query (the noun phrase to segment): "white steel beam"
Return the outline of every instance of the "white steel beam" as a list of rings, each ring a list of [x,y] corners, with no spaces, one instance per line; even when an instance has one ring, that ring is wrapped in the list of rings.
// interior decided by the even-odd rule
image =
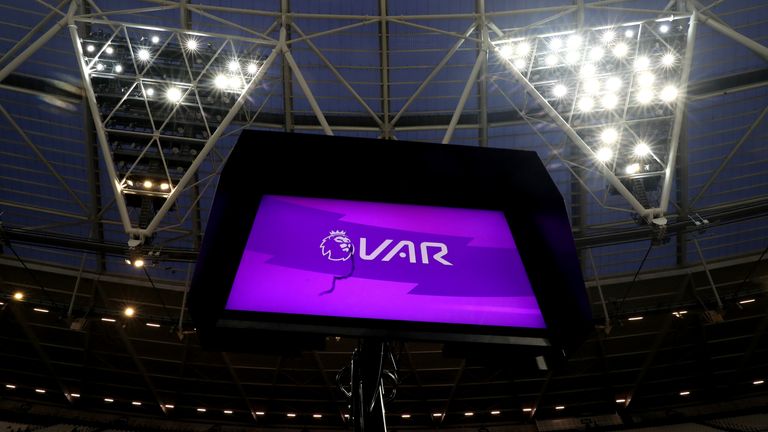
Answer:
[[[379,36],[380,72],[381,83],[380,87],[381,91],[381,104],[383,120],[382,135],[383,139],[392,139],[392,132],[390,122],[390,95],[389,72],[389,25],[387,21],[382,20],[379,24]],[[379,0],[379,14],[382,18],[388,16],[388,9],[387,0]]]
[[[755,53],[764,59],[768,61],[768,47],[765,46],[737,32],[730,27],[719,22],[713,18],[700,13],[698,16],[698,20],[707,25],[711,28],[725,36],[741,44]],[[693,12],[696,9],[691,8]]]
[[[125,233],[132,234],[138,234],[137,230],[132,227],[126,204],[122,193],[107,137],[104,127],[99,115],[98,105],[95,94],[92,87],[89,83],[89,77],[84,60],[83,53],[77,26],[71,16],[69,22],[69,30],[76,56],[77,63],[80,71],[84,89],[93,120],[99,144],[101,148],[113,193],[115,197],[115,201]]]
[[[281,42],[278,48],[282,51],[284,58],[288,63],[294,74],[294,78],[301,88],[311,107],[314,113],[321,125],[325,134],[328,135],[334,135],[309,86],[285,42],[286,29],[283,27],[281,30]]]
[[[74,14],[77,6],[77,1],[73,0],[70,4],[68,10],[67,15],[55,24],[45,33],[37,39],[28,47],[17,56],[12,59],[7,65],[0,70],[0,83],[11,73],[30,57],[39,49],[58,33],[63,27],[67,25],[69,21]]]
[[[9,59],[13,57],[16,52],[24,46],[53,18],[57,15],[56,11],[53,11],[44,17],[22,38],[11,47],[0,59],[0,64],[4,64]],[[57,10],[63,6],[71,0],[63,0],[56,8]]]
[[[479,50],[479,53],[465,85],[445,134],[442,140],[443,145],[449,143],[451,139],[470,93],[473,86],[476,84],[478,75],[483,63],[486,53],[484,50]]]
[[[354,89],[338,70],[327,58],[317,46],[310,39],[304,40],[310,48],[334,75],[339,81],[350,93],[355,99],[368,113],[371,117],[383,130],[384,124],[376,113]],[[291,26],[299,35],[304,36],[303,32],[296,23],[291,23]]]
[[[675,115],[666,165],[664,178],[658,211],[654,212],[656,215],[661,216],[666,213],[670,198],[672,181],[676,167],[676,162],[677,150],[683,122],[683,117],[686,111],[687,89],[692,62],[697,22],[699,14],[693,11],[689,20],[689,27],[687,36],[685,56],[683,62],[679,89],[675,109]]]
[[[416,90],[408,99],[392,120],[391,123],[392,128],[402,116],[407,109],[426,87],[437,75],[445,66],[455,53],[467,39],[465,38],[459,38],[425,79],[424,79]],[[466,37],[475,30],[476,24],[472,23],[464,33]]]

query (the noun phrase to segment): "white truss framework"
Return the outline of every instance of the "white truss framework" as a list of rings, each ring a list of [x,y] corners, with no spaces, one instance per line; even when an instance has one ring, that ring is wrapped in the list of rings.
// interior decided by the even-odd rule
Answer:
[[[500,52],[498,41],[539,33],[546,24],[570,15],[583,24],[585,12],[610,9],[615,2],[607,1],[486,13],[483,0],[477,0],[477,13],[388,16],[386,0],[381,0],[379,16],[290,12],[285,1],[280,11],[189,3],[185,1],[148,2],[146,7],[101,11],[96,0],[71,0],[53,6],[46,3],[49,12],[34,29],[0,60],[0,82],[7,77],[64,28],[68,26],[99,145],[105,160],[123,230],[133,238],[144,239],[161,230],[174,230],[164,220],[181,195],[204,180],[195,181],[196,173],[223,135],[232,133],[231,125],[276,127],[259,122],[257,107],[249,106],[249,100],[279,55],[287,67],[287,77],[297,83],[319,125],[306,127],[331,135],[336,130],[376,130],[384,138],[396,139],[399,131],[444,129],[443,143],[453,142],[456,129],[477,127],[487,143],[488,119],[485,103],[481,103],[477,124],[461,124],[462,114],[477,82],[483,82],[480,98],[494,82],[488,79],[488,54]],[[126,172],[119,172],[110,140],[114,134],[128,132],[111,129],[110,124],[124,99],[105,113],[93,80],[102,73],[96,69],[109,40],[92,56],[83,51],[83,25],[109,27],[113,38],[120,33],[130,42],[132,30],[156,31],[165,34],[164,43],[179,47],[190,37],[221,41],[220,47],[260,47],[259,66],[257,73],[243,77],[242,85],[221,119],[214,125],[205,123],[206,137],[193,139],[200,147],[179,178],[173,179],[165,160],[162,167],[169,184],[168,190],[144,193],[163,200],[147,224],[138,224],[127,203],[128,182],[132,170],[147,152],[157,146],[162,160],[167,121],[154,124],[150,97],[146,96],[147,83],[167,85],[174,80],[152,78],[151,60],[141,71],[136,49],[129,51],[137,68],[131,78],[117,77],[131,82],[131,91],[141,93],[153,130],[132,135],[143,139],[140,154]],[[668,16],[675,5],[678,12],[690,13],[687,42],[681,70],[680,89],[675,106],[672,131],[663,166],[664,171],[658,205],[648,206],[640,202],[613,169],[601,163],[593,167],[625,199],[632,211],[649,220],[662,217],[668,212],[678,146],[686,105],[685,87],[690,70],[697,22],[701,22],[768,59],[768,48],[736,32],[694,1],[671,1],[665,10],[642,9],[635,12]],[[443,56],[398,109],[391,109],[387,28],[390,24],[453,38]],[[374,106],[327,56],[318,40],[324,36],[341,33],[364,26],[378,26],[381,52],[381,107]],[[467,44],[476,44],[478,49],[468,76],[447,121],[439,126],[398,126],[422,93],[447,66],[458,51]],[[299,44],[306,44],[376,126],[332,126],[292,50]],[[547,113],[553,122],[583,154],[594,157],[594,149],[523,73],[510,64],[507,71]],[[194,76],[188,64],[189,79],[177,83],[182,92],[180,105],[194,105],[203,115],[206,108],[198,93],[208,84],[202,75]],[[154,26],[121,20],[127,16],[179,10],[181,26]],[[519,28],[503,31],[494,22],[503,17],[548,14]],[[217,23],[232,32],[197,32],[188,29],[190,16]],[[234,22],[226,17],[239,14],[270,19],[272,23],[267,29],[257,29]],[[333,20],[338,26],[310,33],[295,21],[302,20]],[[446,30],[439,24],[444,20],[467,20],[466,31]],[[55,22],[39,36],[46,23],[57,18]],[[762,114],[750,130],[762,121]],[[707,183],[708,188],[720,170]],[[293,96],[285,93],[286,101]]]

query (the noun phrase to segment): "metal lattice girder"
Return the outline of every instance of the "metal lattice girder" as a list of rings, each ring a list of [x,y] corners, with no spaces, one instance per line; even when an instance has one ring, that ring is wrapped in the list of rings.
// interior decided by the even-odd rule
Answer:
[[[685,94],[690,70],[696,20],[694,16],[678,16],[623,25],[545,35],[528,38],[501,39],[494,43],[495,51],[515,78],[545,112],[540,114],[523,100],[519,109],[523,117],[540,121],[545,113],[589,159],[563,162],[590,167],[608,180],[611,189],[625,198],[637,214],[647,220],[662,216],[668,207],[678,142],[681,130],[685,104]]]
[[[88,35],[79,35],[75,22],[69,25],[96,131],[125,231],[135,237],[144,238],[152,234],[185,188],[190,184],[197,169],[233,120],[249,122],[256,107],[246,96],[263,77],[284,44],[277,45],[269,40],[207,34],[168,28],[153,28],[92,19],[85,21],[92,27]]]

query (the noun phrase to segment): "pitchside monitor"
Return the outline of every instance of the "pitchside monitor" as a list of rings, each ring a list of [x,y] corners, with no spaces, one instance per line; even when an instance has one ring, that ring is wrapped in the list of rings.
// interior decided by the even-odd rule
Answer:
[[[309,340],[313,336],[356,336],[564,347],[579,340],[592,324],[564,202],[535,152],[351,138],[247,131],[242,134],[221,175],[193,283],[190,305],[202,337],[226,345],[253,335],[263,340]]]

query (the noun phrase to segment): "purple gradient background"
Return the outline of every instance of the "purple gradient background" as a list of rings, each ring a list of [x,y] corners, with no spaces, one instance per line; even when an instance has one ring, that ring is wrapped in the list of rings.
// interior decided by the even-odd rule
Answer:
[[[232,310],[339,317],[532,328],[545,328],[545,324],[503,212],[497,211],[264,195],[262,199],[225,308]],[[320,242],[332,230],[345,230],[355,246],[355,256],[347,261],[330,261],[321,253]],[[422,264],[419,252],[419,242],[442,242],[449,248],[445,259],[454,265],[446,266],[430,258],[429,264]],[[380,260],[400,240],[412,241],[416,246],[416,264],[396,255],[388,263]],[[359,258],[360,237],[367,238],[369,254],[386,239],[395,240],[376,260],[370,261]],[[335,290],[328,294],[320,294],[330,288],[335,276],[347,276],[351,272],[351,277],[337,280]]]

